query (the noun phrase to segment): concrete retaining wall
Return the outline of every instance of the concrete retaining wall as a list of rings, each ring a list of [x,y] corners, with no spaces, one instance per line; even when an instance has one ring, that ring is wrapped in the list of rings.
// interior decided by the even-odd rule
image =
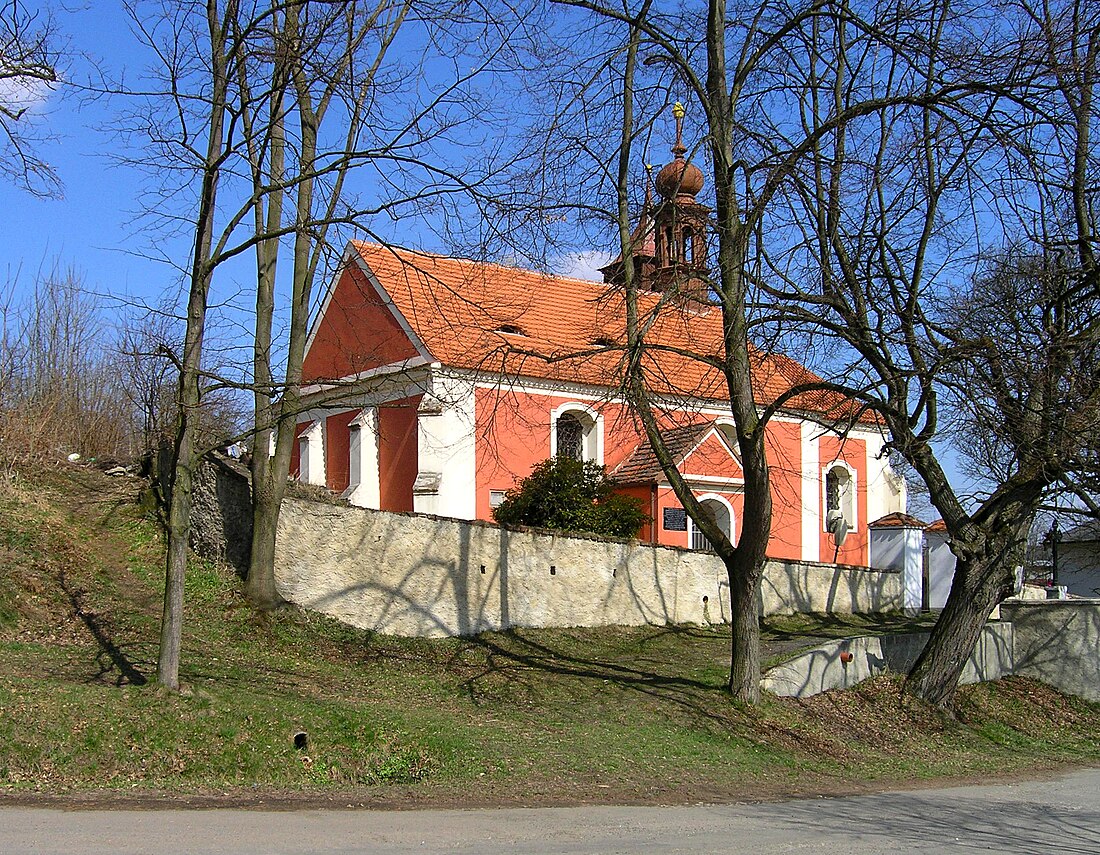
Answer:
[[[1001,605],[1002,619],[1011,621],[1015,632],[1015,655],[1016,673],[1035,678],[1065,692],[1077,695],[1092,701],[1100,701],[1100,599],[1062,600],[1007,602]]]
[[[762,688],[780,696],[808,697],[825,691],[850,687],[871,677],[888,672],[903,674],[909,671],[928,639],[929,633],[915,633],[903,635],[855,637],[827,643],[767,671],[762,681]],[[1013,625],[1005,623],[986,625],[960,680],[964,684],[997,679],[1013,673]]]
[[[359,627],[395,635],[432,637],[470,634],[516,626],[541,627],[723,622],[729,620],[729,594],[724,567],[714,555],[686,550],[645,545],[635,542],[507,530],[488,524],[422,515],[397,514],[287,499],[281,515],[276,560],[278,588],[285,598]],[[901,608],[902,574],[806,562],[770,562],[762,589],[762,605],[766,614],[802,612],[876,612]]]

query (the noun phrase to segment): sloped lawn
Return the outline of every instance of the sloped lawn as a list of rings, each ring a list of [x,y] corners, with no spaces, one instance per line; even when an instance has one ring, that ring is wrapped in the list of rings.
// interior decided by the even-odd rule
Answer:
[[[77,468],[31,472],[0,484],[0,789],[5,798],[171,798],[174,803],[312,801],[339,804],[460,805],[703,801],[849,792],[932,779],[1030,775],[1068,764],[1100,763],[1100,707],[1016,678],[961,690],[958,720],[948,720],[901,696],[897,678],[878,678],[849,691],[800,700],[768,698],[758,709],[738,708],[723,691],[730,637],[724,628],[685,627],[512,631],[468,639],[402,640],[354,630],[320,616],[289,608],[267,616],[256,615],[243,602],[233,573],[196,559],[188,573],[181,693],[166,693],[155,685],[163,548],[157,525],[143,516],[135,500],[139,483]],[[769,624],[765,655],[773,660],[822,638],[913,629],[911,621],[890,616],[846,619],[799,617]]]

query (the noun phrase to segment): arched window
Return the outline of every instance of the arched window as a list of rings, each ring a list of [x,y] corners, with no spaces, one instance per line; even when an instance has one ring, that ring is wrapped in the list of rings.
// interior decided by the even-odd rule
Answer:
[[[551,457],[566,457],[581,461],[603,462],[602,419],[598,412],[581,403],[569,403],[560,406],[553,411],[551,425]]]
[[[732,508],[724,498],[714,495],[699,498],[704,511],[718,526],[732,543],[736,543],[734,524],[734,518]],[[690,545],[692,549],[714,552],[714,547],[701,530],[689,518],[690,540]]]
[[[580,461],[584,460],[583,451],[584,429],[578,417],[573,412],[567,412],[558,417],[555,425],[556,437],[556,456],[569,458]]]

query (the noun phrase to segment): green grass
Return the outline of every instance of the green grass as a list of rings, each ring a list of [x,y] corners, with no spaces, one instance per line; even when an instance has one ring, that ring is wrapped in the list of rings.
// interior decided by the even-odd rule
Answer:
[[[1100,762],[1100,708],[1024,680],[1010,680],[961,690],[958,720],[947,720],[917,703],[902,703],[897,680],[877,679],[852,690],[801,701],[769,698],[757,708],[739,708],[724,692],[729,644],[728,629],[697,627],[519,630],[467,639],[423,640],[377,636],[295,608],[258,616],[243,603],[235,575],[195,559],[187,576],[181,693],[168,693],[154,686],[163,548],[156,525],[140,516],[132,486],[82,470],[63,470],[0,488],[0,786],[7,793],[79,791],[213,793],[252,798],[283,794],[338,794],[415,804],[456,804],[683,801],[831,792],[931,778],[1024,773],[1058,764]],[[817,638],[922,628],[897,616],[844,619],[804,616],[768,622],[765,654],[779,658]],[[293,745],[298,732],[308,735],[304,749]]]

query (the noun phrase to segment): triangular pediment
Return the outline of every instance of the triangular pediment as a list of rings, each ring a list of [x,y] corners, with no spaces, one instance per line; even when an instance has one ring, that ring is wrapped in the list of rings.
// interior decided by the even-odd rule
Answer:
[[[743,470],[736,452],[719,429],[715,426],[711,426],[694,447],[684,455],[679,464],[679,469],[687,478],[716,479],[731,479],[739,481],[743,479]]]

